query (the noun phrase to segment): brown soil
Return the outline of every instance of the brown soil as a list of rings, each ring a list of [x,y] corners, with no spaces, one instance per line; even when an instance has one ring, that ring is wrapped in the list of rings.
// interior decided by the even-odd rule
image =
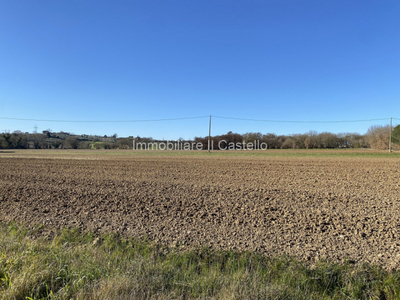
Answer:
[[[30,224],[46,224],[48,228],[76,227],[95,232],[121,232],[129,236],[148,236],[151,240],[169,245],[178,244],[186,246],[205,245],[220,248],[255,250],[272,255],[286,253],[311,263],[322,258],[334,261],[349,259],[357,263],[366,262],[380,265],[386,268],[400,268],[400,180],[400,162],[395,159],[243,157],[158,156],[62,156],[31,157],[2,153],[0,157],[0,218],[4,221],[14,221]]]

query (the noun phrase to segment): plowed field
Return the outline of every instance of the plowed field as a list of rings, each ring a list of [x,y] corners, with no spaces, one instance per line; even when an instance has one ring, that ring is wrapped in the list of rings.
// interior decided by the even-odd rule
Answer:
[[[78,227],[84,230],[103,232],[120,232],[128,236],[148,236],[151,240],[168,245],[177,244],[186,247],[197,245],[258,251],[271,255],[286,253],[311,263],[321,258],[336,261],[348,259],[357,263],[368,262],[388,268],[400,268],[400,163],[399,159],[328,157],[274,157],[176,156],[122,155],[116,156],[94,155],[24,155],[20,153],[0,153],[0,220],[32,224],[47,224],[47,228]]]

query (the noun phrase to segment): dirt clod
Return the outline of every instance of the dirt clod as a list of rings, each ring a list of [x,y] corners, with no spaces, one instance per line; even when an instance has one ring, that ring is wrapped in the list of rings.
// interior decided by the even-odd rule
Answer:
[[[118,232],[124,235],[136,237],[146,236],[150,239],[167,245],[184,246],[204,246],[256,251],[271,254],[285,253],[311,263],[320,260],[366,262],[390,268],[400,268],[400,213],[399,194],[400,164],[394,159],[368,158],[256,157],[143,156],[100,156],[62,159],[58,155],[42,157],[7,157],[3,153],[0,157],[0,216],[3,221],[16,221],[28,224],[43,224],[50,228],[76,227],[93,232]]]

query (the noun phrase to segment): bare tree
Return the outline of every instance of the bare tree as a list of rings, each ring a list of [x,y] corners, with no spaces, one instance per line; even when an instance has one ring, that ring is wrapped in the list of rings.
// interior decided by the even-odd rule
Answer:
[[[304,140],[304,144],[307,150],[308,148],[309,150],[309,148],[311,144],[311,139],[312,138],[308,137]]]
[[[389,144],[390,130],[389,125],[384,126],[378,125],[374,125],[369,128],[366,135],[371,148],[377,149],[380,150],[385,150],[389,149]]]

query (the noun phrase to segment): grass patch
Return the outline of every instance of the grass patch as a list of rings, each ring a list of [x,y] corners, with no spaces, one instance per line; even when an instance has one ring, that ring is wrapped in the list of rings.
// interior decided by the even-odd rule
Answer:
[[[170,156],[174,157],[195,156],[213,157],[211,156],[242,157],[307,157],[311,158],[315,157],[328,158],[400,158],[400,151],[394,151],[391,153],[383,150],[361,149],[274,149],[250,151],[239,150],[229,151],[230,150],[220,151],[215,150],[210,153],[207,151],[182,151],[164,151],[130,150],[106,150],[102,149],[83,150],[79,149],[73,150],[58,149],[54,150],[49,150],[45,149],[35,150],[23,149],[25,150],[16,150],[15,153],[22,155],[48,155],[89,156]]]
[[[90,234],[81,234],[77,229],[66,229],[58,233],[50,241],[37,237],[37,229],[29,229],[12,224],[1,224],[0,229],[0,299],[200,299],[372,299],[400,299],[400,273],[396,271],[388,272],[370,265],[356,266],[346,263],[341,265],[324,262],[319,263],[312,269],[288,256],[269,258],[258,253],[214,250],[205,248],[183,251],[177,248],[169,248],[144,240],[124,239],[117,235],[104,235],[96,238]]]

